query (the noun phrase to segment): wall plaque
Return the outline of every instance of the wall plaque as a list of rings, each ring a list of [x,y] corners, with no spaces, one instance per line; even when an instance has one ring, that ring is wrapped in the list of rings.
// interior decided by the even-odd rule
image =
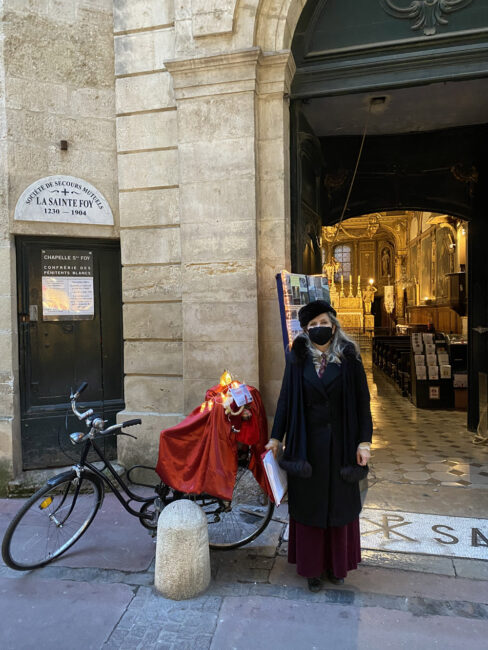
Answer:
[[[104,197],[93,185],[79,178],[62,175],[55,175],[42,178],[28,186],[21,195],[17,203],[14,216],[15,220],[52,222],[113,225],[114,221],[112,212],[108,203]]]

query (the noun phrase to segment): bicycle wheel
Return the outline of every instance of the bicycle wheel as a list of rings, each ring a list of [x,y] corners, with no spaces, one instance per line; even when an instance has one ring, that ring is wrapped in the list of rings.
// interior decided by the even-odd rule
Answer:
[[[274,505],[257,482],[252,472],[246,467],[239,466],[237,473],[231,502],[227,502],[211,497],[200,496],[196,500],[207,514],[209,541],[210,547],[214,549],[234,549],[249,543],[261,534],[271,519],[274,509]]]
[[[103,486],[96,476],[84,473],[78,482],[75,471],[73,473],[48,483],[25,502],[8,527],[2,543],[2,556],[5,563],[11,568],[17,570],[28,570],[43,566],[60,556],[80,538],[92,522],[103,500]]]

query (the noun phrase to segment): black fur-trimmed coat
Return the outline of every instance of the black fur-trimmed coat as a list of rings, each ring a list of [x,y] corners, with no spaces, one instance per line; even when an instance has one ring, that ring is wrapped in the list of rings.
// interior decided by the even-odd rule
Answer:
[[[323,528],[346,525],[358,517],[361,510],[359,484],[346,483],[340,476],[340,470],[343,465],[356,463],[356,454],[358,443],[372,440],[372,421],[370,407],[370,397],[363,365],[352,346],[346,349],[341,364],[329,363],[321,379],[317,374],[305,335],[296,338],[290,351],[287,355],[285,372],[276,411],[271,437],[281,440],[286,436],[286,451],[292,456],[307,460],[312,465],[312,477],[306,478],[288,477],[288,496],[290,516],[300,523]]]

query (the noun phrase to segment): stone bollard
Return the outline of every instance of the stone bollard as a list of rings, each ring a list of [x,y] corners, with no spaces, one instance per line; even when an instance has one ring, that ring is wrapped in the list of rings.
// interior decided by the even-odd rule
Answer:
[[[158,522],[155,573],[155,587],[164,597],[176,600],[188,599],[196,596],[209,586],[211,576],[207,518],[202,509],[196,504],[190,500],[182,499],[169,504],[162,512]]]

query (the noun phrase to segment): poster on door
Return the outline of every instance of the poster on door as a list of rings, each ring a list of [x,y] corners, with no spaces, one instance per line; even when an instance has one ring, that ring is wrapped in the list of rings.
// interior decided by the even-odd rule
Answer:
[[[41,253],[42,301],[43,321],[89,320],[94,318],[93,255],[92,251],[75,250],[43,249]]]

